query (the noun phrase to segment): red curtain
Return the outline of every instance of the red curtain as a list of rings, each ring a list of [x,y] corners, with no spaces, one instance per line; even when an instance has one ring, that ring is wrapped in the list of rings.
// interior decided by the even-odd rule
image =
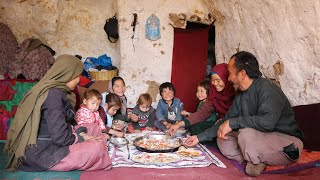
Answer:
[[[172,71],[171,81],[174,85],[176,89],[176,97],[181,99],[184,104],[185,110],[189,111],[194,112],[199,102],[196,96],[196,90],[197,84],[201,81],[205,79],[207,61],[208,51],[208,28],[195,28],[190,29],[174,29],[174,46],[173,50]]]

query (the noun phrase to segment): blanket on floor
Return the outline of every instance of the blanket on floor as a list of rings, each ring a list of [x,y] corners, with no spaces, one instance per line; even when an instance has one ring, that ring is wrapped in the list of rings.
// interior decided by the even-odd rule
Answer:
[[[315,151],[303,150],[301,156],[297,162],[289,165],[281,166],[271,166],[267,165],[265,171],[262,173],[267,174],[283,174],[290,173],[303,170],[310,168],[317,167],[319,167],[320,161],[320,151]],[[234,160],[230,160],[233,165],[241,172],[245,172],[246,163],[239,163],[238,161]],[[208,146],[208,149],[213,152],[219,153],[221,154],[218,148],[214,147]]]
[[[188,157],[180,156],[177,152],[169,153],[148,153],[142,152],[136,149],[136,148],[133,144],[133,140],[137,137],[143,136],[147,133],[151,133],[154,134],[158,132],[154,131],[150,132],[144,131],[140,133],[127,134],[126,137],[129,141],[129,145],[118,148],[111,143],[108,144],[109,154],[112,160],[113,167],[131,167],[154,168],[162,169],[171,168],[179,168],[200,167],[204,167],[208,166],[213,163],[220,167],[227,167],[214,155],[205,147],[201,145],[201,144],[194,148],[196,151],[201,152],[201,155],[196,157]],[[165,160],[167,156],[171,156],[168,158],[173,158],[172,162],[168,163],[164,162],[159,163],[159,161]],[[146,159],[147,157],[147,162],[141,162],[138,160],[143,158]],[[160,160],[154,163],[155,158]]]

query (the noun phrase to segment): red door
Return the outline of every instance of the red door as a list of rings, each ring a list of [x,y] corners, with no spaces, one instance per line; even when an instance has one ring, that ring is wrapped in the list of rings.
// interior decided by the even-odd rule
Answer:
[[[171,81],[174,85],[176,90],[176,97],[180,99],[184,104],[185,110],[190,112],[194,112],[199,102],[196,96],[196,90],[197,84],[201,81],[205,79],[207,61],[208,51],[208,28],[200,28],[176,29],[175,27],[174,34],[174,44],[173,51],[172,70],[172,74]]]

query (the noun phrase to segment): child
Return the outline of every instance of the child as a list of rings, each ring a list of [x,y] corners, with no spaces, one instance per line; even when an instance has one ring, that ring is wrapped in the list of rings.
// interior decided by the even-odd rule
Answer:
[[[157,128],[163,131],[170,128],[172,124],[174,124],[178,121],[184,120],[183,119],[183,115],[182,117],[181,112],[183,109],[183,105],[180,100],[180,99],[174,97],[175,95],[175,89],[172,83],[166,82],[162,84],[161,84],[159,88],[160,96],[161,94],[162,99],[159,100],[158,105],[156,111],[156,116],[158,120],[155,124]]]
[[[105,131],[106,133],[114,135],[118,137],[124,137],[124,133],[113,129],[111,128],[112,124],[114,118],[113,117],[120,108],[121,104],[121,100],[120,100],[119,96],[113,93],[109,93],[105,98],[105,102],[104,109],[106,109],[106,131]]]
[[[115,119],[124,121],[128,121],[129,118],[130,120],[130,115],[128,118],[127,109],[127,99],[125,95],[124,94],[126,89],[124,80],[120,77],[116,76],[118,77],[113,77],[109,82],[108,90],[109,88],[109,93],[113,93],[119,96],[121,101],[120,109],[117,112],[114,117]],[[108,93],[106,92],[104,93],[102,93],[102,103],[101,105],[104,109],[106,113],[105,104],[105,98]]]
[[[141,94],[138,99],[137,104],[134,108],[132,113],[131,120],[133,122],[131,126],[129,126],[129,132],[141,132],[141,130],[152,130],[154,129],[154,125],[155,115],[154,108],[150,105],[152,104],[152,100],[151,96],[147,93],[143,94]]]
[[[216,113],[212,113],[212,114],[209,118],[204,121],[193,125],[189,127],[189,130],[192,135],[196,135],[213,126],[217,119],[217,117]],[[197,89],[196,95],[200,102],[197,108],[197,112],[199,110],[206,101],[208,97],[210,88],[210,80],[203,80],[198,84]],[[190,115],[191,113],[184,110],[181,113],[182,115],[186,117]]]
[[[83,104],[80,105],[80,108],[76,113],[75,119],[78,125],[88,124],[91,123],[97,123],[103,132],[106,128],[103,121],[100,116],[98,110],[101,103],[102,96],[101,95],[99,91],[94,89],[92,89],[85,91],[84,94]]]

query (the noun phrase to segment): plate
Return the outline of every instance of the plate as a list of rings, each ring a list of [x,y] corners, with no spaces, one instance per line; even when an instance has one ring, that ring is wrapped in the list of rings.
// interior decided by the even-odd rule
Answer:
[[[181,159],[179,155],[171,153],[145,153],[145,152],[140,154],[132,156],[132,160],[139,163],[146,164],[162,165],[179,161]]]

